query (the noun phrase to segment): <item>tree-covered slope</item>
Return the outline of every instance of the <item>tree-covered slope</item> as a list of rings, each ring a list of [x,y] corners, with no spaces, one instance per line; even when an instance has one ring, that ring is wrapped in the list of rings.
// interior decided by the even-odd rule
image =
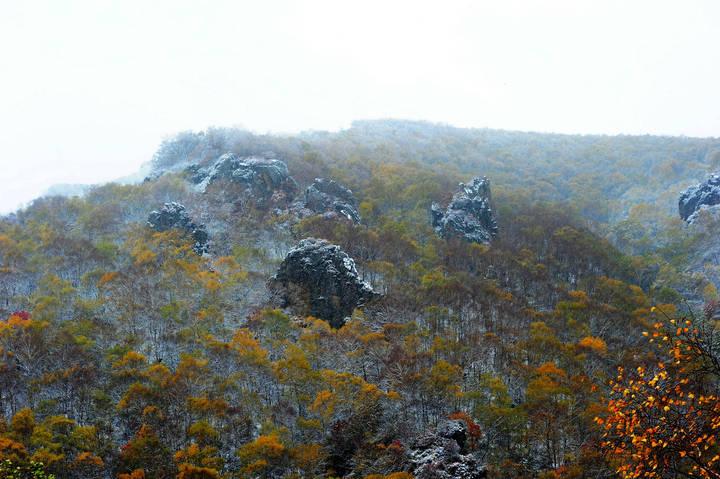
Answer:
[[[631,370],[659,357],[643,336],[661,314],[673,315],[680,296],[656,281],[655,261],[674,269],[655,244],[644,258],[625,255],[604,237],[617,224],[611,215],[642,201],[630,198],[631,187],[654,188],[639,181],[640,173],[677,161],[687,178],[706,167],[716,146],[712,140],[581,137],[470,130],[407,122],[367,122],[337,134],[310,133],[292,137],[258,136],[236,130],[210,130],[165,141],[154,159],[154,174],[138,185],[98,185],[81,198],[47,197],[0,221],[0,459],[23,465],[33,460],[60,477],[205,478],[228,477],[608,477],[616,466],[601,453],[602,430],[593,418],[604,414],[608,384],[620,364]],[[276,290],[278,267],[300,239],[323,238],[346,254],[326,270],[345,268],[374,290],[347,321],[332,322],[309,316],[315,288]],[[478,174],[490,177],[499,234],[487,245],[440,237],[430,225],[430,203],[446,205],[460,182]],[[331,178],[353,190],[361,223],[337,214],[312,212],[302,205],[304,191],[316,177]],[[614,209],[603,213],[595,194]],[[669,185],[672,174],[649,181]],[[624,160],[632,165],[618,179]]]

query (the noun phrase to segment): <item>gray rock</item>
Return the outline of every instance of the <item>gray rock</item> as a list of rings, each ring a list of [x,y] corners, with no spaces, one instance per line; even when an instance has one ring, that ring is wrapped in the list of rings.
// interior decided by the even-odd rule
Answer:
[[[433,203],[431,207],[431,216],[432,224],[436,232],[444,238],[458,237],[469,242],[487,244],[497,235],[498,227],[491,206],[490,182],[486,177],[480,178],[476,177],[467,185],[461,183],[444,213],[438,204]]]
[[[259,205],[263,206],[272,199],[281,200],[288,202],[292,200],[297,192],[297,185],[295,181],[289,174],[287,165],[282,161],[275,159],[258,158],[254,157],[242,158],[230,153],[221,156],[214,164],[207,168],[201,168],[196,165],[191,165],[184,170],[190,182],[196,185],[198,191],[205,192],[210,184],[223,180],[239,185],[247,196],[254,200]]]
[[[361,280],[357,272],[354,261],[339,247],[321,239],[308,238],[301,241],[298,246],[291,250],[281,264],[277,274],[271,279],[271,287],[280,289],[286,306],[296,306],[303,304],[307,307],[309,314],[329,322],[331,326],[339,328],[352,313],[354,309],[363,305],[378,295],[368,283]]]
[[[321,178],[316,178],[313,183],[305,190],[305,207],[316,213],[333,213],[338,214],[346,218],[355,223],[360,223],[361,218],[357,210],[358,202],[351,190],[332,180]]]
[[[435,431],[419,437],[411,446],[408,452],[409,470],[418,479],[483,479],[487,473],[485,468],[474,455],[466,451],[467,431],[464,422],[457,420],[448,420],[438,425]]]
[[[175,202],[165,203],[162,208],[151,212],[148,217],[147,224],[153,229],[160,232],[172,229],[177,229],[192,237],[195,242],[193,248],[196,253],[201,255],[208,252],[208,234],[204,225],[197,224],[192,221],[183,205]]]
[[[720,204],[720,175],[712,174],[704,181],[694,186],[689,187],[686,191],[682,193],[679,199],[679,211],[680,217],[688,223],[692,223],[696,218],[698,211],[704,207],[711,207]]]

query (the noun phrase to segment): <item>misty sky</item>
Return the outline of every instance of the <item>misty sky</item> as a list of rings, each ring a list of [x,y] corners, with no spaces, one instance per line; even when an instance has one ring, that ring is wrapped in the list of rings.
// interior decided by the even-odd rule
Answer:
[[[355,119],[388,118],[424,119],[464,126],[575,133],[641,133],[720,137],[720,51],[719,45],[720,1],[539,1],[299,0],[293,1],[25,0],[0,2],[0,212],[6,212],[35,197],[52,184],[102,182],[131,173],[149,159],[162,138],[179,130],[238,125],[259,132],[291,132],[309,129],[340,129]]]

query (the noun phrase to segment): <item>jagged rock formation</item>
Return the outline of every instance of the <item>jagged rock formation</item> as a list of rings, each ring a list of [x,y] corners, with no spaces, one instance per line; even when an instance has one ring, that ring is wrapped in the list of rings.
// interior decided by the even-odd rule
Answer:
[[[459,237],[469,242],[482,243],[488,243],[497,235],[498,227],[490,205],[491,199],[489,179],[476,177],[467,185],[460,183],[459,189],[454,195],[450,203],[444,213],[438,203],[433,203],[431,207],[432,224],[438,234],[444,238]]]
[[[256,157],[242,158],[230,153],[222,155],[214,164],[207,168],[191,165],[185,169],[185,174],[200,192],[206,192],[209,186],[217,181],[224,180],[239,186],[242,193],[262,207],[272,200],[273,203],[288,202],[292,200],[297,192],[297,185],[295,181],[289,174],[287,165],[282,161],[276,159],[254,158]]]
[[[307,312],[311,315],[327,321],[334,327],[340,327],[356,308],[365,304],[378,295],[367,282],[362,281],[357,272],[354,261],[339,247],[321,239],[308,238],[303,240],[287,254],[272,282],[273,287],[280,286],[286,306],[306,306]]]
[[[720,204],[720,175],[712,174],[704,181],[694,186],[689,187],[686,191],[682,193],[679,199],[679,213],[682,219],[691,224],[695,219],[699,210],[704,207],[711,207]]]
[[[416,479],[480,479],[486,477],[486,470],[473,455],[467,452],[467,429],[465,423],[459,420],[448,420],[440,424],[435,431],[419,437],[412,445],[408,452],[409,468]]]
[[[324,213],[339,214],[355,223],[359,223],[361,219],[357,209],[358,202],[351,190],[332,180],[321,178],[316,178],[313,183],[305,190],[305,207],[316,213]]]
[[[208,252],[208,241],[209,237],[204,225],[197,224],[191,220],[183,205],[175,202],[165,203],[161,209],[153,211],[149,214],[147,222],[148,226],[157,231],[166,231],[170,229],[177,229],[192,237],[195,242],[193,249],[197,254],[202,254]]]

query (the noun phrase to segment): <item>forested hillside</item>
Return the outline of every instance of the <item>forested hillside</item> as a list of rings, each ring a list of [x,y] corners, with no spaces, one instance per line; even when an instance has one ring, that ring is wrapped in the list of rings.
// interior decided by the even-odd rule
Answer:
[[[720,166],[720,139],[576,136],[462,129],[416,122],[359,122],[341,132],[268,137],[228,128],[181,134],[162,143],[152,162],[153,174],[137,185],[97,185],[81,197],[44,197],[0,221],[0,475],[17,466],[22,477],[223,478],[287,477],[465,478],[689,477],[717,477],[719,428],[715,264],[698,259],[714,237],[712,214],[686,226],[677,213],[679,192]],[[702,301],[710,302],[704,313],[691,311]]]
[[[678,198],[683,190],[720,169],[720,140],[676,137],[567,135],[517,132],[483,129],[463,129],[429,123],[388,120],[355,122],[352,128],[335,133],[313,132],[292,136],[255,135],[240,130],[216,128],[199,133],[186,132],[162,144],[153,161],[156,168],[178,167],[193,162],[212,161],[227,150],[244,155],[274,153],[288,162],[301,182],[308,182],[315,176],[329,175],[340,178],[355,190],[371,187],[369,169],[390,168],[398,163],[411,168],[419,166],[455,179],[484,175],[492,179],[495,196],[510,195],[531,202],[558,202],[585,222],[590,229],[611,241],[626,254],[645,257],[652,265],[662,265],[658,283],[683,291],[686,296],[695,296],[709,283],[719,284],[717,273],[705,263],[701,246],[712,227],[704,222],[688,229],[678,216]],[[430,185],[436,198],[450,190]],[[508,202],[498,201],[497,207],[501,216]],[[370,200],[382,201],[376,192],[372,192]],[[690,278],[681,274],[688,271],[693,273]]]

